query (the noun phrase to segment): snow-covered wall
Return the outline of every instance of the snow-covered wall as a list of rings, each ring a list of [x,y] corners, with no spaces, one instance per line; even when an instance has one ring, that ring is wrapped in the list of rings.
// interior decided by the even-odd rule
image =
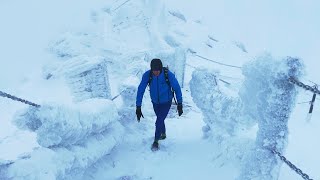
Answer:
[[[245,163],[242,169],[239,179],[249,179],[272,180],[278,179],[281,162],[276,156],[277,155],[271,153],[270,149],[273,149],[279,152],[285,151],[288,135],[288,121],[296,100],[297,91],[294,85],[288,81],[289,77],[299,78],[302,74],[303,66],[299,59],[289,57],[279,60],[274,58],[270,55],[264,55],[251,62],[244,65],[243,68],[243,72],[245,79],[240,94],[243,104],[245,114],[249,114],[253,118],[257,120],[259,128],[256,139],[255,145],[244,161]]]
[[[107,67],[102,57],[79,56],[71,59],[64,63],[63,64],[63,68],[65,72],[65,76],[70,87],[75,101],[81,101],[87,99],[94,98],[98,98],[111,99],[111,93],[108,74]]]

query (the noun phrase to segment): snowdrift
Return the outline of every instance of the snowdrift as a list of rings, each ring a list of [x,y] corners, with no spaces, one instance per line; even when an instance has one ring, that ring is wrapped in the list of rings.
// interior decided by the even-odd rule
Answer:
[[[104,99],[90,99],[79,103],[71,107],[67,107],[60,105],[44,105],[37,109],[31,107],[17,114],[15,120],[16,125],[22,129],[27,129],[37,133],[37,140],[41,147],[35,149],[32,153],[24,155],[11,164],[5,164],[1,175],[7,179],[77,179],[81,178],[87,168],[91,166],[101,158],[111,153],[112,149],[119,143],[124,132],[123,126],[118,122],[119,118],[118,113],[112,101]]]

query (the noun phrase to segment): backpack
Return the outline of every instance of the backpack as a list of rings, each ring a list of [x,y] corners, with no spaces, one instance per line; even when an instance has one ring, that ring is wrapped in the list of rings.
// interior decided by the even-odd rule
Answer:
[[[168,77],[168,73],[169,69],[167,67],[163,67],[165,78],[166,83],[167,83],[170,88],[172,93],[173,93],[174,100],[176,105],[177,105],[177,101],[176,100],[174,91],[171,85]],[[150,84],[152,80],[153,76],[152,75],[152,71],[150,71],[149,75],[149,79],[148,84],[150,90]]]

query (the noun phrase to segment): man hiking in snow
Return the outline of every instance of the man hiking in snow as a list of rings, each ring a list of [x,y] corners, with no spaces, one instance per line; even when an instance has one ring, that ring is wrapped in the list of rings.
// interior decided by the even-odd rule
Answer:
[[[174,74],[167,69],[168,68],[163,67],[162,63],[160,59],[153,59],[150,64],[151,70],[146,71],[143,75],[140,83],[138,88],[136,100],[136,113],[138,122],[140,122],[140,118],[144,116],[143,115],[141,110],[141,106],[144,93],[147,85],[149,85],[151,101],[152,101],[154,111],[157,117],[155,125],[156,126],[155,133],[154,141],[152,145],[152,150],[158,150],[159,145],[158,141],[166,138],[165,119],[170,109],[172,102],[172,98],[174,98],[174,93],[175,91],[178,104],[177,108],[179,117],[183,113],[182,106],[182,94],[180,86]]]

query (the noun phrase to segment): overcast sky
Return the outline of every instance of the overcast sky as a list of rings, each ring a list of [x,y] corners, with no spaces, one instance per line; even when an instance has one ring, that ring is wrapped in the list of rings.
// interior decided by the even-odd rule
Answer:
[[[303,58],[309,70],[310,77],[317,77],[313,72],[318,72],[316,68],[320,59],[320,1],[314,0],[261,0],[257,1],[251,0],[225,0],[221,1],[199,0],[195,2],[179,0],[173,1],[165,0],[172,5],[172,4],[189,18],[197,18],[209,27],[213,35],[225,41],[242,41],[246,46],[248,51],[253,54],[258,54],[264,51],[268,51],[277,56],[297,56]]]
[[[302,58],[306,63],[310,78],[318,76],[313,72],[318,72],[317,68],[320,57],[320,1],[316,0],[261,0],[257,1],[253,0],[203,0],[193,1],[177,0],[173,1],[169,0],[163,0],[172,5],[185,14],[188,20],[200,19],[211,30],[213,35],[218,39],[224,41],[240,41],[244,43],[249,53],[254,55],[266,50],[277,56],[297,56]],[[1,40],[0,45],[2,57],[1,62],[8,62],[7,60],[18,60],[30,59],[38,54],[40,47],[46,47],[48,42],[66,29],[80,29],[73,24],[87,23],[90,16],[90,2],[82,2],[75,8],[73,2],[64,2],[64,8],[61,8],[61,1],[39,3],[39,1],[33,0],[20,2],[16,1],[0,1],[0,20],[1,24],[0,35]],[[69,14],[69,16],[63,17],[59,14]],[[14,67],[11,66],[5,69],[11,69]],[[92,3],[93,6],[99,3]]]

